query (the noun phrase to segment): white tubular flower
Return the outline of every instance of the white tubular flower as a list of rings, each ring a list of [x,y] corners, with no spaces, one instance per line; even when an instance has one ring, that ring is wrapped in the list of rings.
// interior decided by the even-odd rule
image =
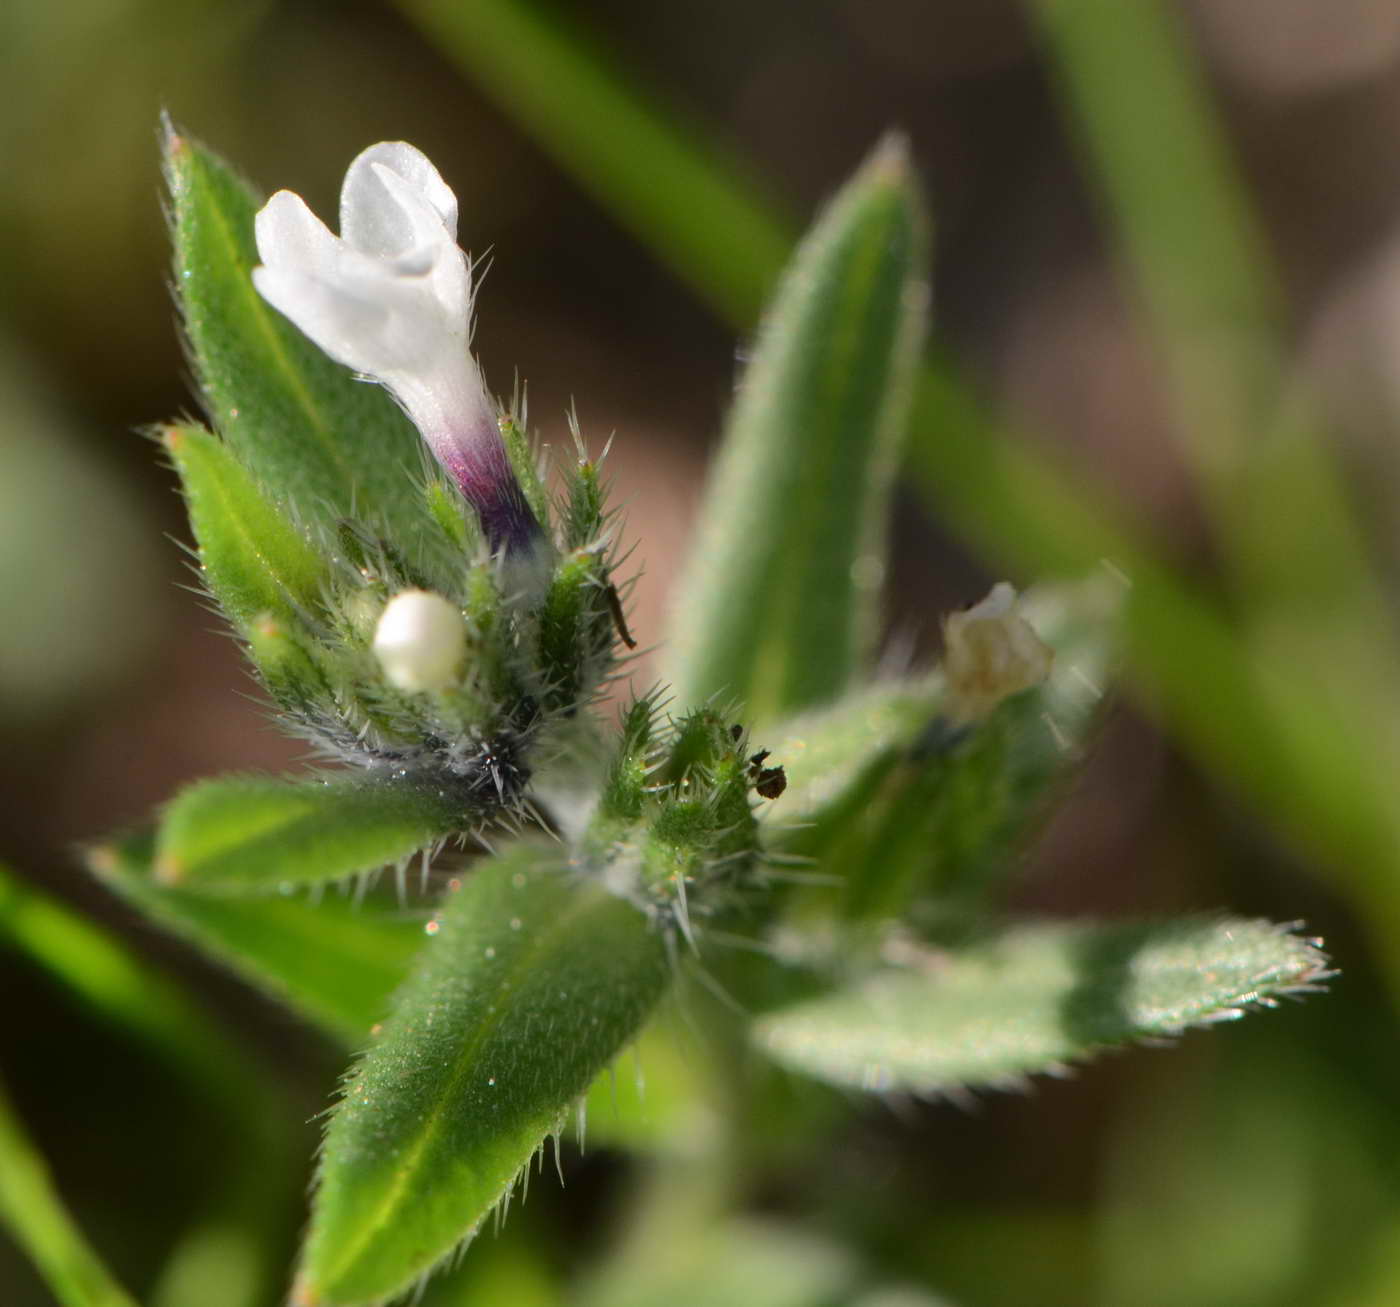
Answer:
[[[455,683],[466,649],[466,631],[461,613],[444,597],[428,591],[408,590],[396,594],[385,607],[378,621],[372,647],[388,682],[400,689],[413,692],[445,689]]]
[[[470,261],[456,243],[457,200],[427,157],[406,142],[382,142],[363,151],[347,170],[340,198],[340,237],[334,236],[295,193],[278,191],[257,215],[255,233],[262,264],[251,273],[258,292],[332,358],[385,385],[401,404],[442,466],[452,475],[478,514],[490,547],[511,553],[532,546],[540,532],[512,470],[499,432],[497,411],[469,349],[473,295]]]
[[[945,648],[944,663],[950,717],[961,722],[971,722],[987,715],[1004,699],[1042,683],[1048,677],[1054,653],[1016,611],[1017,597],[1012,585],[1000,581],[982,601],[967,610],[948,615],[943,622]]]

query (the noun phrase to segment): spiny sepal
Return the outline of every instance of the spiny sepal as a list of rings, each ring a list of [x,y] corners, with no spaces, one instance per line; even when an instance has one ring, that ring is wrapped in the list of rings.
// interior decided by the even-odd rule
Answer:
[[[711,916],[733,905],[737,894],[759,883],[761,851],[755,808],[765,796],[781,792],[782,767],[769,766],[767,751],[751,751],[743,726],[722,710],[707,706],[674,719],[664,715],[656,695],[636,701],[624,714],[620,742],[583,843],[585,860],[656,912],[688,930],[693,915]]]

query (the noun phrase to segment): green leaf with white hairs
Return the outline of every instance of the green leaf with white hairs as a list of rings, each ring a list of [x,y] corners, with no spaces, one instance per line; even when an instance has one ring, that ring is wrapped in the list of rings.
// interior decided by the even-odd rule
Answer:
[[[1006,700],[982,721],[959,727],[945,715],[942,676],[879,684],[783,725],[770,736],[774,759],[788,769],[789,789],[765,815],[771,837],[787,852],[809,857],[842,886],[843,912],[857,918],[898,916],[919,893],[934,891],[945,917],[976,906],[1014,869],[1016,849],[1080,762],[1099,714],[1115,655],[1122,584],[1106,573],[1079,583],[1030,592],[1019,601],[1020,610],[1055,653],[1050,673],[1042,685]]]
[[[1314,990],[1328,975],[1327,958],[1316,944],[1270,922],[1224,918],[1152,923],[1048,923],[1012,928],[952,951],[900,943],[897,966],[884,966],[838,990],[765,1015],[753,1025],[753,1040],[783,1065],[839,1086],[923,1094],[954,1092],[966,1088],[1015,1086],[1031,1073],[1060,1073],[1068,1064],[1130,1041],[1174,1036],[1191,1027],[1227,1020],[1286,995]]]
[[[336,520],[353,516],[384,528],[391,538],[416,540],[428,515],[423,504],[424,458],[418,434],[382,388],[357,381],[350,371],[328,357],[257,294],[249,275],[258,262],[253,220],[262,200],[217,154],[167,125],[164,154],[175,245],[176,288],[197,376],[212,424],[259,483],[279,495],[301,521],[323,525],[330,540]]]
[[[834,700],[864,671],[878,631],[878,602],[891,488],[907,411],[909,385],[926,324],[926,221],[903,143],[893,136],[881,144],[815,225],[793,260],[764,322],[706,491],[696,542],[675,610],[670,677],[679,703],[691,706],[718,694],[742,703],[748,721],[758,723]]]
[[[408,857],[438,840],[477,825],[478,817],[459,790],[410,777],[387,774],[381,777],[337,776],[323,780],[248,776],[223,777],[198,782],[183,791],[163,809],[155,851],[155,878],[163,884],[211,892],[246,892],[333,881],[373,871]]]
[[[155,839],[150,833],[131,836],[88,850],[87,865],[107,885],[157,923],[232,969],[255,987],[292,1008],[331,1037],[356,1048],[362,1045],[372,1025],[387,1013],[390,995],[406,976],[412,960],[425,941],[423,914],[386,903],[375,895],[362,900],[331,893],[314,902],[305,892],[296,895],[218,896],[162,884],[153,874]]]
[[[313,1216],[292,1301],[326,1307],[376,1303],[404,1290],[454,1250],[513,1189],[522,1170],[603,1068],[630,1042],[671,981],[665,937],[637,907],[565,867],[561,852],[527,843],[477,868],[445,902],[420,967],[397,997],[394,1013],[348,1083],[326,1137]]]
[[[856,690],[831,705],[792,717],[761,734],[763,744],[786,772],[787,787],[781,797],[760,814],[766,825],[779,831],[787,823],[808,823],[818,819],[851,792],[863,772],[896,749],[908,748],[941,710],[944,698],[942,677],[934,674],[916,678],[880,680]]]
[[[294,622],[321,607],[326,566],[303,534],[267,496],[221,440],[195,425],[174,424],[163,432],[164,444],[179,475],[199,552],[203,578],[229,617],[242,628],[266,615]]]

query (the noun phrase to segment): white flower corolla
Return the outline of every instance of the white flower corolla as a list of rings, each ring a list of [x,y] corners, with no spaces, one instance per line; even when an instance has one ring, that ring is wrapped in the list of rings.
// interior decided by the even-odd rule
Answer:
[[[387,680],[397,688],[410,692],[446,689],[456,682],[466,648],[466,630],[461,612],[445,598],[435,593],[419,590],[406,590],[395,595],[385,607],[377,623],[372,647]]]
[[[969,609],[947,615],[943,623],[945,651],[943,664],[950,717],[963,723],[984,717],[1004,699],[1042,683],[1049,674],[1054,654],[1017,610],[1017,593],[1008,582],[999,582],[983,600]]]
[[[387,386],[407,413],[441,465],[451,474],[479,516],[490,547],[511,552],[531,545],[540,532],[511,468],[498,427],[498,413],[469,350],[474,289],[470,261],[457,244],[457,198],[422,152],[405,142],[383,142],[367,148],[349,165],[340,194],[340,237],[333,234],[294,192],[277,191],[257,215],[254,235],[262,264],[251,272],[256,290],[333,359]]]

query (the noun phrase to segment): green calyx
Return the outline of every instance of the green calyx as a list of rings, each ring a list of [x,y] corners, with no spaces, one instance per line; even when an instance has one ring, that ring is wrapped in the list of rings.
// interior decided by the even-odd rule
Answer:
[[[756,808],[782,790],[782,767],[768,765],[767,751],[752,751],[742,726],[714,707],[698,709],[676,719],[665,717],[655,697],[638,700],[624,715],[622,739],[582,845],[585,859],[634,898],[640,898],[687,929],[691,916],[714,916],[735,902],[742,891],[757,884],[762,860]]]

